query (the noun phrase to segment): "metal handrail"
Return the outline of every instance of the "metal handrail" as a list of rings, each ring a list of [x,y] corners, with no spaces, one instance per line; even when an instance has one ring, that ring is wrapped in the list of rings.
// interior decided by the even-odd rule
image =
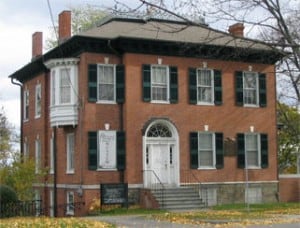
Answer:
[[[153,185],[150,186],[150,188],[151,190],[160,191],[160,193],[162,201],[162,207],[164,207],[164,195],[165,187],[164,185],[154,170],[149,170],[150,169],[146,170],[143,170],[143,172],[151,172],[152,175],[153,173],[155,178],[158,182],[158,186],[155,182],[154,188],[152,187]],[[158,187],[159,186],[161,187]]]
[[[197,183],[196,187],[196,191],[198,191],[199,197],[202,201],[203,200],[202,191],[200,190],[204,189],[206,190],[205,199],[204,198],[205,206],[209,205],[208,204],[208,199],[207,188],[204,188],[202,184],[196,175],[190,170],[181,170],[184,175],[184,180],[186,185],[188,184],[192,184],[191,180],[190,179],[191,176],[195,181]],[[185,177],[188,175],[188,178]]]

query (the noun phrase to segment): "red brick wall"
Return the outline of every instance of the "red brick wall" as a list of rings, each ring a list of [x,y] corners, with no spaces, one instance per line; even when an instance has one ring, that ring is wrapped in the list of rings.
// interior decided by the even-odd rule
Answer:
[[[280,175],[279,178],[279,185],[280,201],[283,202],[300,202],[300,175]]]
[[[274,66],[270,65],[210,60],[206,59],[172,57],[151,55],[125,54],[122,59],[113,55],[85,53],[80,56],[78,80],[79,96],[82,100],[82,104],[79,114],[78,126],[71,127],[57,128],[57,149],[58,173],[57,184],[73,184],[96,185],[107,182],[122,182],[122,173],[115,171],[96,172],[88,170],[88,131],[104,130],[104,123],[109,123],[112,130],[121,130],[122,120],[126,134],[126,161],[125,182],[132,184],[143,184],[142,172],[143,168],[142,157],[142,129],[151,118],[167,118],[176,126],[179,135],[180,169],[189,169],[189,131],[204,131],[204,125],[209,125],[209,131],[224,132],[224,138],[235,138],[237,133],[249,132],[249,127],[254,126],[255,132],[267,133],[269,138],[269,167],[265,169],[255,169],[249,170],[249,181],[277,181],[276,113],[275,106],[276,106]],[[49,123],[49,97],[50,90],[49,75],[39,75],[24,84],[30,91],[30,120],[24,124],[24,135],[30,144],[30,155],[34,158],[34,142],[38,133],[42,143],[42,158],[44,166],[49,166],[49,143],[52,132]],[[123,115],[121,105],[115,104],[97,104],[88,102],[88,89],[87,64],[104,63],[104,57],[109,57],[109,64],[124,64],[126,73],[125,103],[123,107]],[[177,66],[178,70],[179,99],[177,104],[154,104],[142,102],[142,64],[157,64],[158,57],[162,59],[162,64]],[[188,90],[188,67],[202,67],[204,60],[208,68],[222,70],[223,102],[222,106],[211,106],[189,105]],[[247,71],[250,64],[254,71],[267,73],[267,108],[248,108],[235,106],[234,71]],[[224,168],[219,170],[195,170],[195,174],[201,182],[232,182],[245,180],[244,169],[237,169],[237,156],[226,156],[224,162]],[[75,154],[75,174],[66,174],[66,134],[70,132],[74,132],[76,137]],[[37,81],[42,82],[42,99],[42,114],[39,119],[34,119],[34,94]],[[98,192],[90,190],[89,200],[97,196]],[[59,201],[63,200],[66,195],[61,195]],[[48,183],[52,183],[52,178],[48,178]]]

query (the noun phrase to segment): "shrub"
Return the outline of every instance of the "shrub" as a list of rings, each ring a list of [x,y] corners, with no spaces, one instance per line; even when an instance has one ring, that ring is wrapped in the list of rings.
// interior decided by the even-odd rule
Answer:
[[[10,203],[18,201],[18,198],[16,192],[10,187],[6,185],[0,185],[0,200],[1,204]]]

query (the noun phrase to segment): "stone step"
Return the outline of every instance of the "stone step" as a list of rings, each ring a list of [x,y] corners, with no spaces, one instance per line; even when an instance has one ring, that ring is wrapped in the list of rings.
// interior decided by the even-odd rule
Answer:
[[[158,202],[161,208],[166,209],[196,209],[203,208],[205,205],[201,199],[200,200],[199,194],[197,190],[193,188],[184,187],[181,187],[177,188],[167,188],[162,191],[163,190],[152,190],[151,192]]]

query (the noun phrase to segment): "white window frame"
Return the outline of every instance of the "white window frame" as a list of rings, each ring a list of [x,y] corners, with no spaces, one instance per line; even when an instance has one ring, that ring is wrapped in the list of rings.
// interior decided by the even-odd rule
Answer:
[[[74,174],[74,170],[75,154],[75,135],[74,133],[70,133],[66,135],[66,145],[67,163],[67,168],[66,173],[69,174]]]
[[[215,139],[215,133],[211,132],[198,132],[198,169],[215,169],[216,167],[216,156]],[[211,135],[212,141],[212,163],[214,163],[210,166],[202,166],[200,162],[201,162],[201,152],[202,150],[200,146],[201,142],[200,138],[201,136],[202,135]]]
[[[41,85],[40,83],[36,85],[35,88],[35,118],[39,118],[41,115],[41,97],[42,93],[41,89]]]
[[[49,164],[50,162],[49,167],[50,165],[50,171],[49,169],[50,174],[54,174],[54,140],[53,136],[51,136],[50,141],[50,159]]]
[[[23,103],[23,121],[25,122],[29,120],[29,90],[25,90],[24,92]]]
[[[54,191],[51,189],[49,192],[49,205],[50,209],[49,214],[50,217],[54,217]]]
[[[35,172],[37,175],[40,171],[41,167],[41,142],[39,138],[38,137],[35,141]]]
[[[64,66],[57,66],[51,69],[51,86],[50,103],[52,107],[57,106],[68,106],[73,104],[77,102],[77,65],[66,65]],[[69,99],[67,101],[63,100],[62,94],[64,89],[68,90],[68,97]],[[66,78],[64,82],[68,82],[68,84],[66,85],[62,85],[62,78],[65,74]],[[62,73],[64,72],[68,72],[66,74]]]
[[[60,105],[71,104],[72,100],[72,89],[71,72],[71,67],[64,67],[59,69],[59,80],[58,84],[59,102]],[[63,96],[64,92],[62,91],[67,91],[68,93],[68,100],[63,100],[66,99],[66,96]],[[66,82],[66,84],[63,84],[63,76],[67,78],[64,79],[64,82]]]
[[[29,157],[29,144],[26,137],[25,138],[23,145],[23,155],[24,161],[27,161]]]
[[[169,66],[165,65],[161,65],[153,64],[155,65],[151,65],[151,98],[151,102],[156,103],[170,103],[170,87],[169,70]],[[154,86],[156,85],[153,84],[158,84],[153,82],[155,68],[165,68],[166,70],[166,76],[165,74],[166,80],[166,100],[158,100],[153,98],[153,88],[155,87],[159,87],[159,85]],[[163,87],[162,84],[161,87]]]
[[[257,72],[249,72],[245,71],[247,72],[243,72],[243,102],[244,106],[253,107],[258,107],[259,105],[259,77]],[[255,76],[256,89],[255,87],[254,91],[255,89],[256,102],[255,104],[249,103],[246,102],[246,91],[248,90],[252,90],[254,89],[248,88],[246,88],[245,85],[245,78],[250,74],[254,74]]]
[[[260,142],[260,134],[254,133],[246,133],[245,136],[245,168],[252,169],[260,169],[261,167],[261,152],[260,147],[261,149]],[[252,136],[256,137],[257,143],[257,149],[256,147],[257,155],[257,163],[259,163],[255,165],[253,164],[249,164],[248,157],[248,153],[249,149],[247,147],[247,138],[248,136]]]
[[[262,203],[262,188],[260,187],[250,187],[245,189],[245,203],[255,204],[260,203]]]
[[[97,103],[102,103],[115,104],[116,102],[116,65],[114,64],[97,64]],[[100,82],[100,72],[101,72],[99,68],[101,68],[102,67],[111,67],[113,71],[113,94],[113,100],[104,100],[99,98],[100,94],[100,90],[99,87],[101,83]]]
[[[197,76],[196,75],[197,83],[197,104],[206,105],[214,105],[214,71],[212,69],[202,68],[197,68],[196,72]],[[211,79],[210,82],[211,83],[210,86],[202,85],[200,83],[198,79],[199,79],[199,73],[202,71],[206,71],[210,72]],[[200,86],[202,88],[206,87],[211,89],[211,95],[210,93],[211,99],[211,101],[200,100],[199,97],[199,90]]]
[[[75,195],[73,191],[68,191],[66,197],[66,201],[67,205],[66,208],[66,214],[69,215],[74,215],[74,207],[75,199]],[[72,201],[70,201],[70,197],[72,197]]]
[[[41,205],[41,196],[40,191],[36,189],[34,193],[35,203],[36,216],[39,216],[40,215]]]

